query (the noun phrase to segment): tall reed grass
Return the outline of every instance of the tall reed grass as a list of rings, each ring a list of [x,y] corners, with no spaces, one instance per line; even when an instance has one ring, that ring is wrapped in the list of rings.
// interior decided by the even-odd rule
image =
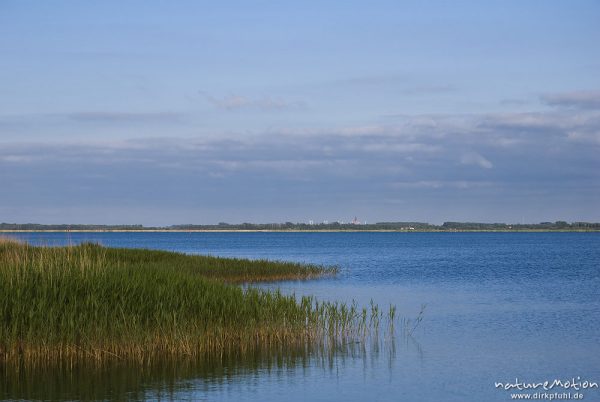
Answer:
[[[320,303],[309,297],[298,300],[294,297],[248,287],[244,289],[229,282],[287,279],[302,279],[335,273],[335,269],[287,263],[195,256],[160,251],[105,248],[95,244],[84,244],[66,247],[37,247],[4,238],[0,243],[0,363],[15,362],[40,363],[119,360],[147,363],[167,357],[185,356],[194,358],[211,355],[247,353],[258,348],[296,346],[332,342],[366,336],[370,328],[378,326],[382,313],[373,305],[370,314],[354,305]]]

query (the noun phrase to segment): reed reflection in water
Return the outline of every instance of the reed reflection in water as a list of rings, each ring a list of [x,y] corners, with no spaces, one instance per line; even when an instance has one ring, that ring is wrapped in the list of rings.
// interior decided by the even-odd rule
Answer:
[[[241,384],[252,387],[258,380],[272,382],[295,377],[303,377],[310,371],[314,376],[320,371],[325,375],[335,375],[337,371],[349,364],[359,363],[366,374],[373,365],[384,366],[391,372],[399,360],[397,356],[397,344],[403,350],[424,354],[416,338],[404,330],[399,336],[386,329],[385,333],[375,333],[360,341],[342,341],[292,347],[262,347],[247,353],[225,353],[205,357],[201,360],[170,360],[154,361],[147,365],[129,364],[125,362],[113,362],[101,364],[86,362],[77,362],[52,365],[17,365],[0,367],[0,399],[17,400],[52,400],[56,401],[79,400],[194,400],[212,399],[227,392],[229,387]]]

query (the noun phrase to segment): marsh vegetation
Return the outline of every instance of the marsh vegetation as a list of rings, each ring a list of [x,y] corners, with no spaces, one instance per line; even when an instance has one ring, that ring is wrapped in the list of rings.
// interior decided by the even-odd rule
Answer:
[[[38,247],[4,238],[0,243],[0,364],[40,364],[62,362],[69,365],[83,360],[100,363],[114,360],[148,364],[164,358],[207,358],[247,354],[262,348],[292,348],[343,343],[366,338],[371,330],[378,331],[384,315],[375,304],[368,309],[352,305],[316,301],[310,297],[297,298],[248,286],[243,288],[237,283],[276,280],[300,280],[335,274],[336,268],[280,262],[194,256],[171,252],[133,249],[113,249],[90,243],[64,247]],[[394,311],[392,306],[388,315],[393,326]]]

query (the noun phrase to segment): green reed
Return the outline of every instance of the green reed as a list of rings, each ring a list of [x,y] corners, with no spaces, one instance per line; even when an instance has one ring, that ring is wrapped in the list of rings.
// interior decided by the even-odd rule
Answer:
[[[282,262],[256,261],[187,255],[162,251],[105,248],[95,244],[61,247],[36,247],[10,240],[0,239],[0,362],[19,361],[54,362],[58,360],[93,360],[99,362],[112,358],[148,362],[167,356],[183,356],[194,357],[227,353],[245,353],[257,348],[337,342],[348,337],[364,338],[368,332],[365,309],[361,314],[355,304],[319,303],[309,296],[297,301],[295,297],[248,287],[244,289],[228,282],[247,282],[289,279],[303,279],[334,274],[337,269]],[[375,320],[378,328],[380,312],[372,305],[371,323]]]

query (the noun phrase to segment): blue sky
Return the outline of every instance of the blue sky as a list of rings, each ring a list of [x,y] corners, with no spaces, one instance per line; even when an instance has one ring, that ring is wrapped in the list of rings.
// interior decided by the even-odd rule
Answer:
[[[600,221],[600,3],[596,1],[402,2],[333,2],[67,1],[0,1],[0,221],[52,223],[139,223],[149,225],[189,223],[349,220],[355,216],[368,221],[476,221],[535,222],[558,219]]]

